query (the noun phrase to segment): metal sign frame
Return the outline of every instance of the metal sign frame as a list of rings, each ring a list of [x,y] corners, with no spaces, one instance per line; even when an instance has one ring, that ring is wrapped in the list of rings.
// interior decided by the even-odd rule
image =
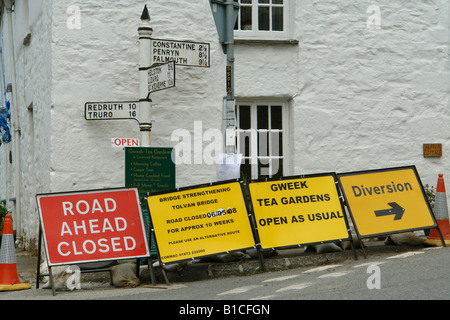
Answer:
[[[205,184],[198,185],[157,192],[152,193],[148,193],[145,199],[146,204],[149,212],[150,218],[150,231],[154,238],[157,250],[157,255],[161,266],[184,261],[190,261],[194,259],[207,257],[214,256],[226,253],[235,252],[252,248],[256,248],[258,253],[260,263],[263,270],[265,270],[265,268],[261,252],[257,234],[255,230],[248,204],[245,198],[245,194],[243,188],[243,181],[239,180],[230,180]],[[190,258],[182,258],[172,261],[164,263],[161,258],[161,254],[158,243],[158,230],[155,230],[153,220],[152,213],[152,209],[147,201],[148,197],[164,195],[165,194],[171,194],[186,191],[193,191],[204,188],[208,187],[212,187],[230,184],[239,182],[240,186],[240,190],[242,194],[242,199],[245,205],[246,214],[248,218],[249,226],[252,233],[253,238],[254,246],[240,248],[227,251],[216,252],[211,254],[202,255],[200,254]]]
[[[325,173],[302,175],[290,176],[286,177],[265,179],[260,179],[252,180],[249,184],[248,188],[250,189],[250,186],[255,183],[268,182],[268,183],[279,182],[285,182],[290,180],[307,179],[323,177],[332,177],[335,185],[336,191],[338,197],[339,203],[340,208],[344,217],[345,225],[347,229],[347,233],[348,237],[346,238],[333,239],[325,241],[302,243],[293,243],[289,245],[283,246],[278,246],[271,249],[283,249],[299,247],[305,245],[313,245],[345,241],[350,241],[353,253],[355,259],[357,259],[355,248],[353,244],[351,233],[346,213],[342,195],[338,187],[338,183],[337,174],[333,172],[329,173]],[[250,204],[252,207],[253,216],[256,220],[256,215],[253,204],[253,196],[250,190],[249,191],[251,200]],[[258,230],[257,231],[259,239],[261,237]],[[258,227],[257,221],[255,221],[256,226]]]
[[[223,53],[226,54],[227,52],[227,44],[234,41],[232,36],[233,30],[239,14],[240,9],[240,5],[238,1],[233,1],[231,4],[224,0],[210,0],[210,4],[217,31],[219,36],[219,40],[222,45]],[[232,15],[228,16],[228,11],[227,6],[229,5],[233,6],[233,10]]]
[[[120,260],[138,258],[148,257],[150,252],[148,242],[145,242],[145,246],[146,254],[135,256],[111,257],[99,259],[79,260],[72,260],[64,262],[54,262],[50,263],[50,259],[48,250],[47,246],[48,246],[44,222],[40,200],[42,198],[68,196],[100,194],[113,193],[125,192],[130,191],[136,193],[136,209],[137,209],[141,225],[139,230],[142,232],[143,239],[147,239],[147,232],[145,229],[144,219],[141,206],[140,207],[139,191],[137,187],[129,187],[127,188],[118,188],[102,189],[78,191],[51,193],[37,194],[36,198],[39,215],[39,221],[43,231],[44,241],[45,239],[45,245],[47,249],[47,258],[50,266],[54,266],[65,265],[78,264],[102,261]]]
[[[38,253],[36,280],[36,288],[39,289],[40,276],[49,276],[53,295],[54,297],[56,293],[55,285],[52,268],[58,266],[83,265],[89,265],[89,263],[114,261],[121,260],[136,259],[136,274],[139,278],[140,264],[140,258],[147,258],[153,282],[153,272],[151,260],[150,244],[148,240],[147,233],[145,227],[143,213],[139,201],[139,191],[137,187],[130,187],[128,188],[120,188],[98,189],[50,193],[36,194],[36,202],[38,209],[39,224]],[[82,261],[59,263],[51,264],[48,252],[47,240],[45,234],[45,230],[42,218],[41,207],[39,200],[39,198],[44,197],[70,195],[115,192],[119,192],[121,191],[132,191],[136,192],[137,198],[137,206],[139,211],[139,215],[147,253],[146,255],[120,257],[96,260]],[[44,245],[49,273],[43,275],[40,271],[42,245]],[[110,268],[89,268],[86,270],[82,270],[81,273],[110,272]]]
[[[388,168],[369,170],[350,172],[338,174],[339,184],[345,199],[345,202],[348,209],[359,239],[381,236],[386,236],[391,234],[436,228],[443,244],[445,247],[445,243],[433,212],[426,195],[419,175],[416,168],[413,164],[412,166],[408,166]],[[354,212],[355,210],[349,202],[349,197],[344,188],[343,183],[341,180],[343,177],[378,173],[399,171],[402,170],[412,170],[419,186],[424,201],[433,222],[433,226],[418,227],[384,232],[361,235],[357,222],[355,221]],[[377,211],[374,211],[374,215],[378,217],[384,215],[392,215],[394,220],[399,218],[395,215],[404,213],[397,213],[396,209],[404,209],[396,207],[396,203],[388,203],[393,208],[381,208]]]

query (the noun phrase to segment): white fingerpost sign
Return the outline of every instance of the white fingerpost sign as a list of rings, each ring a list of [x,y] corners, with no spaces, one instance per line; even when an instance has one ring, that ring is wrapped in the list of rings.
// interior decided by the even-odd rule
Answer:
[[[210,44],[206,43],[182,41],[173,40],[151,39],[152,64],[158,64],[165,63],[169,61],[174,61],[176,65],[183,66],[210,67]]]
[[[149,94],[158,91],[175,87],[175,64],[174,60],[164,64],[153,66],[148,69],[148,90]]]

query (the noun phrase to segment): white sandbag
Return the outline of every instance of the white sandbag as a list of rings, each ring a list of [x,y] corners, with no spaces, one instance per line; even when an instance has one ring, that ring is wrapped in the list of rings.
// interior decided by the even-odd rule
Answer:
[[[421,237],[415,235],[414,232],[407,232],[403,233],[389,235],[386,239],[385,242],[386,245],[395,245],[402,246],[400,245],[411,246],[420,246],[424,244],[425,239]]]
[[[335,244],[336,243],[325,243],[327,244],[310,245],[306,247],[304,251],[307,252],[314,251],[318,253],[318,254],[334,252],[339,252],[343,251],[343,249]]]
[[[53,276],[54,282],[55,291],[72,291],[75,289],[81,289],[79,268],[76,266],[58,266],[51,268]],[[52,288],[51,284],[50,277],[46,277],[47,282],[43,285],[42,289],[50,289]],[[42,273],[48,273],[48,268],[46,263],[42,263],[40,267]]]

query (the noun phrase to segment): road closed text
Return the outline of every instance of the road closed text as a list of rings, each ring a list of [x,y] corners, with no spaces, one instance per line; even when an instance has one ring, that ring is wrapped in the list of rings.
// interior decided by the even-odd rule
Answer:
[[[247,211],[240,184],[236,182],[226,184],[221,184],[204,187],[196,187],[187,190],[151,196],[147,198],[151,218],[161,259],[163,263],[175,262],[181,260],[252,247],[255,243]]]
[[[109,194],[94,193],[83,195],[61,197],[57,200],[50,198],[40,198],[40,205],[43,216],[44,228],[48,249],[53,261],[63,263],[77,261],[104,260],[140,256],[145,256],[148,250],[141,221],[141,217],[136,196],[133,200],[134,193],[123,194],[116,192]],[[52,220],[50,214],[46,214],[47,210],[51,210]]]

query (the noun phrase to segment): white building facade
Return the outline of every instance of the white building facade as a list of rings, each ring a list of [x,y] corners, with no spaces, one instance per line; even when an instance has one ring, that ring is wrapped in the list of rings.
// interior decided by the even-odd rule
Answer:
[[[240,0],[241,7],[235,32],[235,76],[237,151],[243,154],[242,178],[253,179],[263,176],[284,176],[325,172],[344,172],[412,165],[416,166],[424,184],[436,185],[439,172],[450,182],[450,3],[445,0],[376,2],[372,1],[258,0]],[[139,28],[142,10],[147,4],[154,38],[210,43],[210,68],[176,66],[176,87],[153,93],[151,146],[156,147],[177,147],[187,139],[178,132],[189,132],[193,147],[176,167],[178,187],[216,181],[216,164],[204,160],[205,156],[216,157],[217,150],[211,147],[218,136],[208,134],[212,129],[223,133],[224,99],[226,95],[226,57],[222,51],[208,0],[101,1],[97,0],[17,0],[2,2],[1,24],[3,68],[2,96],[11,101],[11,142],[0,146],[0,198],[13,213],[15,229],[31,248],[38,237],[38,217],[35,194],[42,193],[124,187],[124,149],[111,147],[111,138],[140,138],[139,126],[135,120],[89,121],[85,119],[85,103],[95,101],[139,101]],[[442,157],[424,157],[423,144],[442,144]]]

